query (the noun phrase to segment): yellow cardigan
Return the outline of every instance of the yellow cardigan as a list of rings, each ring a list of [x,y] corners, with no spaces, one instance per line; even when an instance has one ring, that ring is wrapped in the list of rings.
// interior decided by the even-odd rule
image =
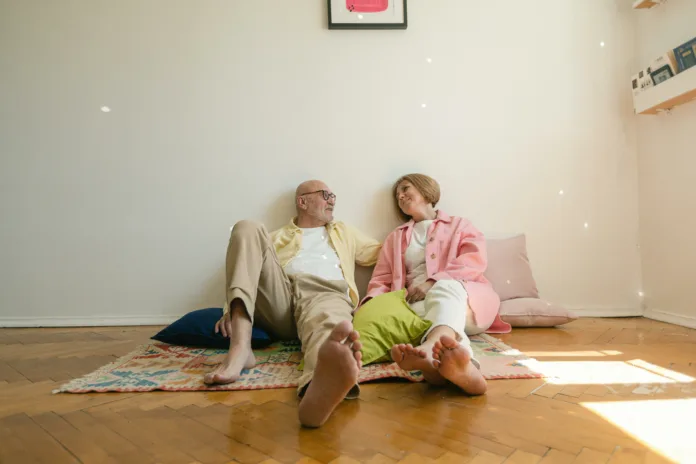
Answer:
[[[375,264],[379,256],[381,248],[381,243],[367,236],[356,229],[339,221],[332,221],[326,225],[331,244],[338,256],[344,277],[350,289],[350,297],[355,307],[357,307],[359,300],[355,279],[355,264],[370,266]],[[302,229],[297,227],[294,218],[286,225],[270,234],[276,253],[283,268],[294,258],[301,249]]]

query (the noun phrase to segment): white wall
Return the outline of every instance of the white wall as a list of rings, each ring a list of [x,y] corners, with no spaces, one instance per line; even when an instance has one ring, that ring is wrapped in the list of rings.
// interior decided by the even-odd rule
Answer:
[[[292,213],[291,192],[300,181],[316,176],[328,182],[338,195],[337,215],[381,239],[398,223],[390,205],[389,186],[401,174],[418,170],[441,181],[444,196],[441,206],[451,214],[468,216],[487,234],[527,232],[533,266],[543,297],[574,308],[610,314],[638,314],[640,275],[635,131],[630,92],[621,92],[635,67],[633,13],[625,0],[511,2],[507,0],[409,0],[409,28],[405,31],[328,31],[325,2],[140,0],[0,0],[0,112],[0,181],[3,224],[0,239],[0,323],[159,322],[196,308],[222,304],[223,262],[230,225],[242,218],[256,218],[274,227],[286,222]]]
[[[696,104],[692,103],[677,108],[668,116],[638,116],[641,253],[644,279],[646,316],[696,328],[696,297],[694,291],[694,264],[696,260],[696,246],[693,241],[696,228],[696,147],[693,134],[696,127]],[[638,68],[646,66],[656,57],[696,36],[696,3],[692,0],[670,0],[667,4],[637,15],[639,38],[638,56],[640,61]]]

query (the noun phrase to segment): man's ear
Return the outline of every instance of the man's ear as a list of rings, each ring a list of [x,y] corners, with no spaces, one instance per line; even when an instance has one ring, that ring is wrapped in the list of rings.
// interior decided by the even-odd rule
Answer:
[[[306,199],[302,196],[298,196],[296,200],[297,207],[302,209],[306,209],[307,205],[306,204]]]

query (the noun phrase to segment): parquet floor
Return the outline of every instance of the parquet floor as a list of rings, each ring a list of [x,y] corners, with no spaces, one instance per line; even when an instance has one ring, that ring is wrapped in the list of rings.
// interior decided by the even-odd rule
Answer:
[[[89,372],[144,343],[157,327],[54,329],[0,329],[0,463],[222,463],[231,462],[254,463],[476,463],[623,463],[696,462],[696,382],[696,331],[640,318],[622,319],[582,319],[562,328],[516,330],[500,339],[536,358],[559,377],[555,380],[491,380],[488,395],[472,399],[448,390],[433,389],[424,384],[378,383],[364,386],[360,401],[344,402],[327,425],[320,430],[305,430],[298,427],[295,389],[248,392],[218,392],[52,395],[51,390],[65,381]]]

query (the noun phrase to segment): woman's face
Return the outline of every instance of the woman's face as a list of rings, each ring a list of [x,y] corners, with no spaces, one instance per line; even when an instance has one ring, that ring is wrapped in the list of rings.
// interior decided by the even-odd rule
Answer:
[[[413,217],[413,213],[418,211],[427,206],[428,204],[416,187],[411,182],[404,180],[397,186],[396,193],[396,198],[398,202],[398,205],[402,212],[407,215]]]

